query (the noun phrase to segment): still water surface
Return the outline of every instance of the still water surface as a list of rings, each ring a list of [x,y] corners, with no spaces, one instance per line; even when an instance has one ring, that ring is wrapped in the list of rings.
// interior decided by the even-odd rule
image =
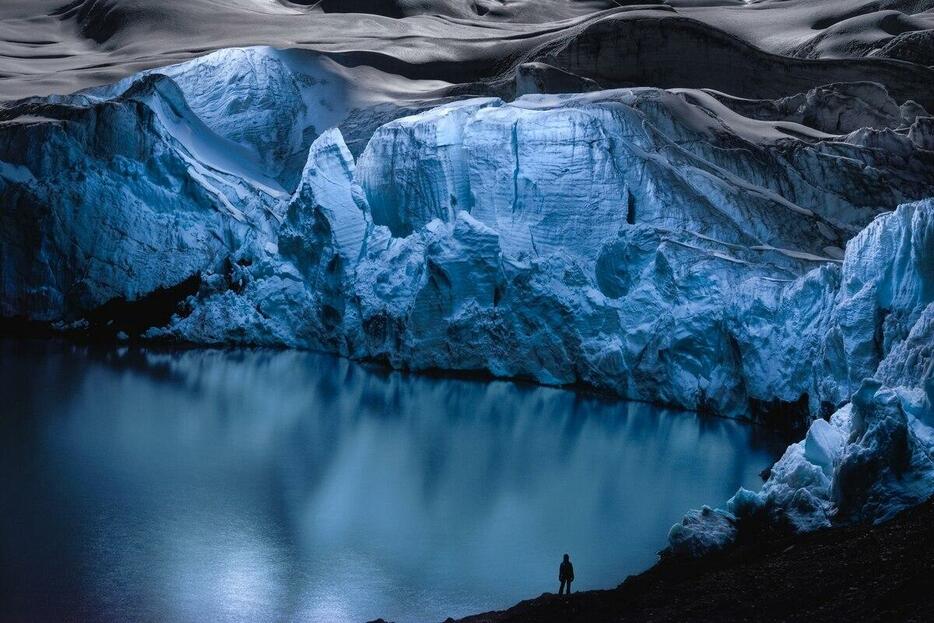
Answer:
[[[557,588],[557,567],[564,552],[571,553],[577,577],[574,590],[609,587],[652,563],[669,527],[689,508],[722,502],[740,486],[758,487],[758,473],[774,459],[781,444],[744,424],[554,389],[500,382],[436,379],[383,371],[323,355],[263,350],[144,351],[136,349],[96,349],[54,342],[0,341],[0,493],[1,619],[151,621],[364,621],[378,617],[400,622],[435,621],[506,606]]]

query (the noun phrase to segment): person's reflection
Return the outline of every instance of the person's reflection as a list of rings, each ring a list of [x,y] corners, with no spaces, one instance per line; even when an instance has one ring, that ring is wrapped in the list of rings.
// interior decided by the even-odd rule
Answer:
[[[569,595],[571,592],[571,584],[574,579],[574,570],[568,554],[564,554],[562,562],[559,567],[559,577],[560,585],[558,594],[561,595],[565,593]]]

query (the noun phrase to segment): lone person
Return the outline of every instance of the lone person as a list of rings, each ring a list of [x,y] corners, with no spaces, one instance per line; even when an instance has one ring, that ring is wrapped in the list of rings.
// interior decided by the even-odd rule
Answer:
[[[569,595],[571,592],[571,584],[574,579],[574,570],[568,554],[564,554],[562,562],[559,567],[559,579],[560,583],[559,592],[559,596],[565,592]]]

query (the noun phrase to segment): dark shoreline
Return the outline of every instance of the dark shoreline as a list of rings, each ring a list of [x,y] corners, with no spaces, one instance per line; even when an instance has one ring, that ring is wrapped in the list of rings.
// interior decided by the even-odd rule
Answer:
[[[460,619],[459,623],[572,622],[701,621],[880,621],[930,621],[934,616],[934,497],[918,507],[903,512],[885,524],[838,527],[800,536],[764,537],[736,547],[727,552],[695,561],[665,558],[644,573],[630,577],[615,589],[579,592],[569,598],[547,593],[502,611],[479,614]]]

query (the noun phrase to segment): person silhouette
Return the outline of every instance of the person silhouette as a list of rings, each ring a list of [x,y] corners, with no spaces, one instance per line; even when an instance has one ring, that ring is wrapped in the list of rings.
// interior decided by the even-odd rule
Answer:
[[[574,579],[574,570],[568,554],[564,554],[562,562],[559,567],[559,580],[560,584],[559,591],[559,595],[563,594],[565,590],[568,595],[571,593],[571,584]]]

